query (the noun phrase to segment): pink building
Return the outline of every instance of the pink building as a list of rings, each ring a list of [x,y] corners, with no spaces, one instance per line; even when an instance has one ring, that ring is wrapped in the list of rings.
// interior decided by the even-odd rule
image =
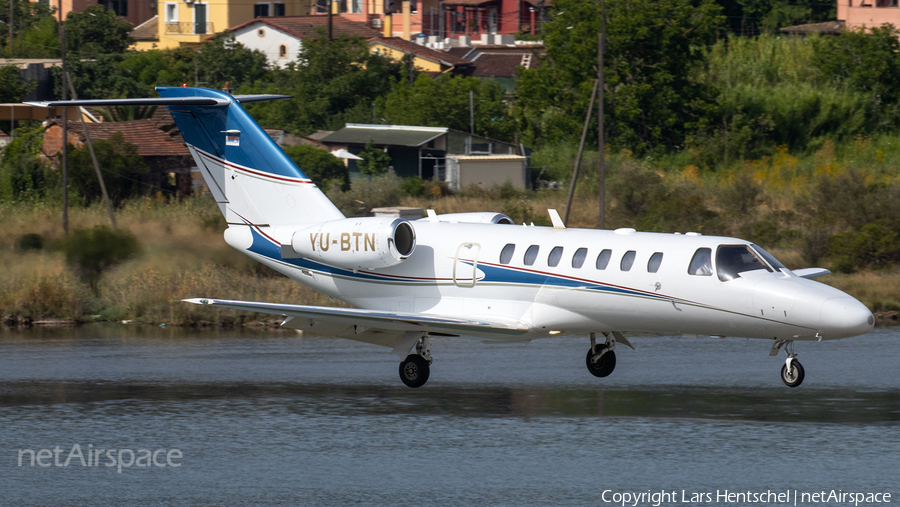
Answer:
[[[897,0],[837,0],[837,19],[844,22],[847,28],[874,27],[889,23],[900,29],[900,7]]]
[[[410,36],[420,34],[442,38],[457,38],[461,36],[479,36],[483,34],[495,34],[538,33],[553,0],[419,0],[413,2],[414,8],[410,16]],[[393,16],[392,35],[400,36],[403,31],[401,0],[335,0],[337,14],[346,19],[366,23],[372,28],[382,30],[384,26],[384,2],[397,5],[397,11]],[[312,15],[323,15],[327,13],[328,0],[313,0]]]

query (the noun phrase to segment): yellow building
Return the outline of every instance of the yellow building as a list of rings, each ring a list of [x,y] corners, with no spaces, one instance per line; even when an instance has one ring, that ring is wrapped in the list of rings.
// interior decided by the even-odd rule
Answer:
[[[289,0],[249,2],[245,0],[220,0],[216,2],[197,0],[187,0],[165,1],[157,1],[158,15],[134,29],[133,35],[136,41],[133,48],[138,50],[167,49],[182,46],[196,47],[212,35],[225,31],[232,27],[259,17],[275,17],[309,15],[312,0]]]
[[[435,50],[415,42],[394,37],[388,38],[381,37],[368,40],[370,52],[378,53],[393,60],[400,61],[404,56],[413,53],[413,65],[422,72],[441,73],[460,67],[466,66],[471,63],[448,52]]]

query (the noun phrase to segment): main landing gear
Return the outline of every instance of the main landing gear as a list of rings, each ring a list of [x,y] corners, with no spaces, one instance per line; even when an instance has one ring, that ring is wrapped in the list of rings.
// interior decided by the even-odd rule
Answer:
[[[606,339],[605,343],[601,345],[596,344],[596,334],[591,332],[590,336],[591,346],[587,353],[586,364],[588,371],[593,375],[597,377],[604,377],[608,376],[614,371],[616,364],[616,356],[614,351],[616,342],[615,337],[608,333],[603,333]]]
[[[405,385],[412,388],[417,388],[423,386],[428,380],[430,373],[430,365],[433,360],[430,353],[429,335],[425,335],[415,344],[416,354],[410,354],[400,363],[399,370],[400,378]]]
[[[798,387],[803,382],[805,374],[803,366],[796,358],[797,354],[793,350],[793,340],[779,340],[774,343],[769,355],[773,356],[777,355],[779,349],[783,347],[787,358],[781,370],[781,380],[789,387]]]

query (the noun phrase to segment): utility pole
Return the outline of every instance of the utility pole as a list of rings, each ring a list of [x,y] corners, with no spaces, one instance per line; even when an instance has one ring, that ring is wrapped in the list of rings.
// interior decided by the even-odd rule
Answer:
[[[598,42],[598,112],[598,160],[599,208],[599,229],[605,229],[605,147],[604,124],[604,73],[603,69],[604,63],[605,36],[606,30],[606,17],[605,0],[601,0],[601,30]]]
[[[79,117],[95,170],[110,220],[113,230],[117,229],[116,221],[113,213],[105,184],[92,143],[89,131],[84,120],[84,116],[79,110]],[[71,93],[72,100],[77,100],[75,89],[69,76],[66,76]]]
[[[329,41],[333,39],[333,25],[332,20],[333,0],[329,0],[327,8],[328,8],[327,19],[327,33]]]
[[[9,27],[8,55],[11,59],[13,56],[13,34],[14,12],[14,0],[10,0],[9,9]]]
[[[565,213],[563,219],[564,225],[567,225],[573,200],[578,175],[583,153],[587,133],[596,96],[600,81],[596,81],[593,88],[589,106],[587,111],[574,168],[569,188]]]
[[[68,184],[67,161],[67,121],[68,123],[67,107],[63,105],[62,120],[62,193],[63,215],[63,230],[66,235],[68,232]],[[65,29],[62,14],[62,0],[58,0],[58,9],[60,14],[59,33],[61,48],[61,63],[62,67],[61,84],[61,100],[66,101],[66,78],[67,74],[66,61],[66,44]]]
[[[470,131],[471,135],[475,134],[474,111],[474,95],[473,90],[470,90],[470,127]]]

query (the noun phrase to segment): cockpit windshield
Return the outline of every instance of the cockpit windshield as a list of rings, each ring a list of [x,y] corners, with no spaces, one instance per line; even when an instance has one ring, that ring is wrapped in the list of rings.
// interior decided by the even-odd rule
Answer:
[[[787,268],[773,256],[760,247],[752,243],[752,248],[776,270],[779,271],[783,270]]]
[[[746,245],[724,245],[719,247],[716,256],[717,273],[720,280],[727,281],[737,278],[740,273],[754,270],[765,269],[770,272],[773,271],[760,258],[759,254]]]

